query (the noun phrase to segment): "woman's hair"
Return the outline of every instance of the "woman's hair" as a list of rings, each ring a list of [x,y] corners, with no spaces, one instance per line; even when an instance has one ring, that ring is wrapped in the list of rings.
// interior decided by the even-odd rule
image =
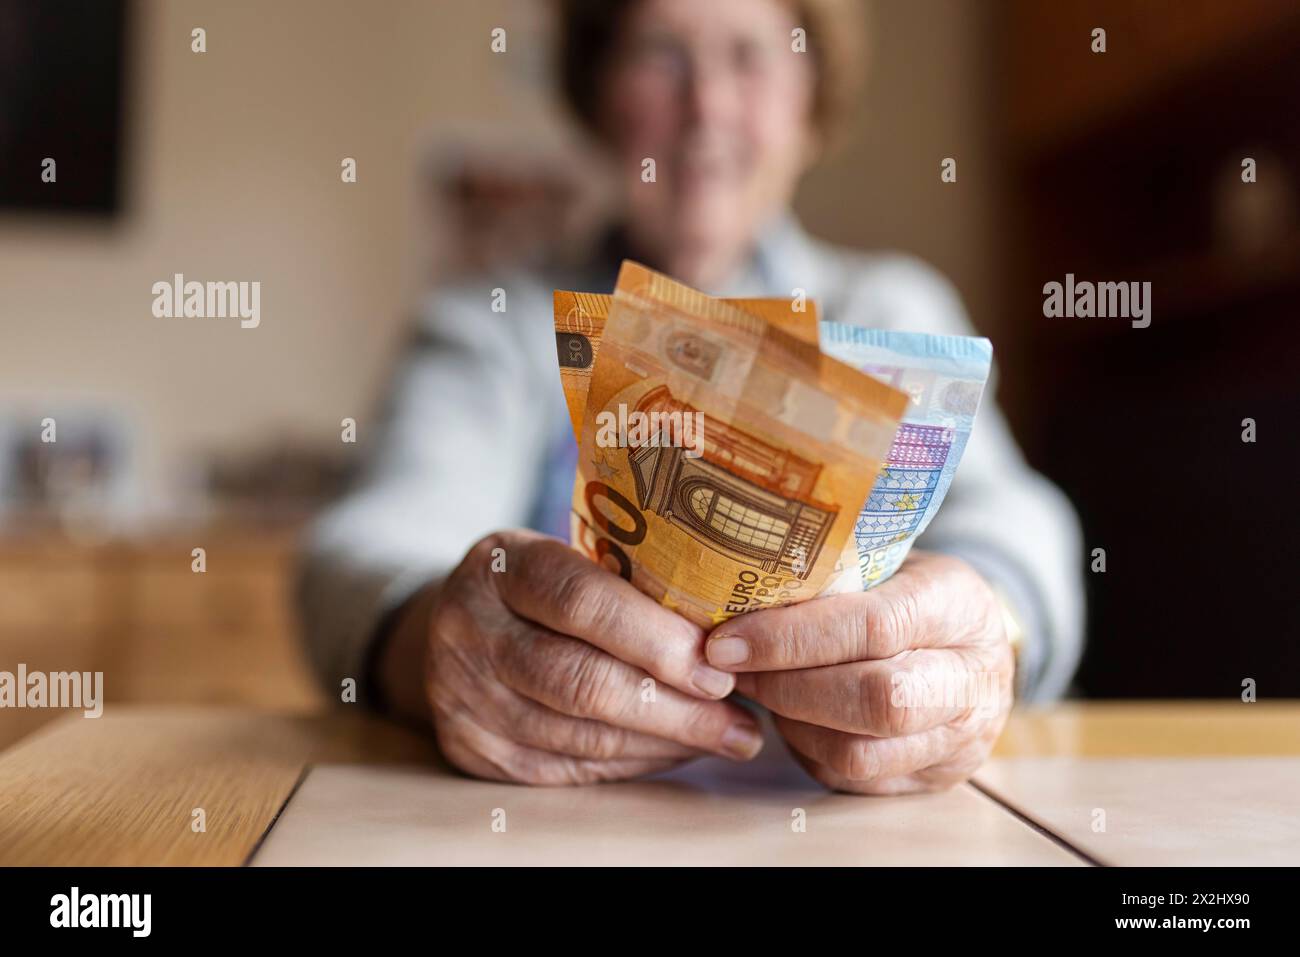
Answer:
[[[795,10],[796,24],[806,30],[807,54],[812,57],[815,74],[815,95],[811,120],[826,142],[834,139],[857,93],[863,71],[865,29],[861,0],[780,0]],[[558,67],[561,92],[579,119],[589,128],[598,132],[601,79],[618,40],[624,19],[641,0],[558,0]]]

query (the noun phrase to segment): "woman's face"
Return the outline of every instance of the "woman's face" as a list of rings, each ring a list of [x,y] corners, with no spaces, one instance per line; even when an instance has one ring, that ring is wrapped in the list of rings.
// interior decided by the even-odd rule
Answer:
[[[810,120],[815,80],[809,53],[794,52],[791,32],[799,25],[790,6],[778,0],[642,0],[631,11],[609,65],[601,122],[620,164],[626,187],[629,223],[634,238],[680,278],[707,284],[724,278],[713,273],[734,267],[762,226],[789,202],[797,181],[811,159],[813,138]],[[654,159],[655,182],[643,181],[644,160]]]

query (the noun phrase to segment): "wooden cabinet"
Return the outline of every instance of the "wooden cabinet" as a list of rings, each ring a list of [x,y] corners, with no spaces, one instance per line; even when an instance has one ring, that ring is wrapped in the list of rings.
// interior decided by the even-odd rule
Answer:
[[[251,705],[278,711],[302,711],[321,703],[302,649],[292,604],[294,537],[292,530],[224,528],[96,543],[76,543],[54,533],[28,533],[0,540],[0,671],[15,672],[21,662],[31,671],[103,671],[106,708],[117,702],[140,702]],[[0,709],[0,748],[64,713],[56,709]],[[206,572],[193,572],[191,550],[199,545],[206,549]]]
[[[1116,115],[1153,107],[1170,90],[1233,57],[1251,56],[1265,48],[1271,56],[1300,25],[1300,5],[1291,0],[1010,0],[1001,7],[998,43],[1005,71],[1006,127],[1019,152],[1039,152],[1053,148],[1085,129],[1103,126]],[[1106,53],[1092,52],[1093,30],[1106,30]]]

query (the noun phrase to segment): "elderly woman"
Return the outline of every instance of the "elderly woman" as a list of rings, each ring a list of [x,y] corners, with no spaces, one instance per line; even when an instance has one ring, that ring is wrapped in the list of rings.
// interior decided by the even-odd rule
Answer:
[[[1072,511],[1060,493],[1026,466],[998,409],[986,402],[947,501],[900,571],[874,590],[743,615],[707,634],[545,533],[565,530],[576,452],[557,375],[550,298],[553,287],[611,290],[619,261],[626,255],[721,296],[788,296],[798,287],[817,299],[825,318],[886,328],[958,334],[971,332],[956,294],[940,277],[914,260],[838,249],[805,235],[788,210],[791,196],[844,108],[858,33],[851,9],[836,0],[572,0],[559,5],[563,90],[623,173],[623,222],[584,271],[492,276],[440,292],[429,300],[361,486],[318,521],[306,548],[302,601],[312,655],[333,689],[354,678],[362,701],[430,727],[448,761],[473,776],[540,784],[578,783],[645,775],[705,753],[749,760],[763,744],[753,713],[728,698],[735,691],[766,707],[797,761],[828,788],[883,794],[944,787],[967,778],[985,758],[1007,718],[1013,681],[1021,697],[1050,698],[1064,691],[1079,657],[1081,629],[1080,543]],[[917,707],[893,693],[899,673],[938,688],[976,681],[1000,689],[996,704]],[[655,183],[641,180],[646,157],[656,159]],[[507,311],[492,310],[496,287],[507,291]],[[647,674],[658,682],[652,702],[641,693]]]

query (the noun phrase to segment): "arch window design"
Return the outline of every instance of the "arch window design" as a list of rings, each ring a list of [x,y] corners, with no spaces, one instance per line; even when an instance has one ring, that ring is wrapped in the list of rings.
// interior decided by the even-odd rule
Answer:
[[[757,550],[778,557],[790,531],[790,521],[754,507],[713,487],[703,484],[694,484],[687,494],[687,503],[694,519],[701,527],[709,530],[720,539],[731,542],[750,552]]]

